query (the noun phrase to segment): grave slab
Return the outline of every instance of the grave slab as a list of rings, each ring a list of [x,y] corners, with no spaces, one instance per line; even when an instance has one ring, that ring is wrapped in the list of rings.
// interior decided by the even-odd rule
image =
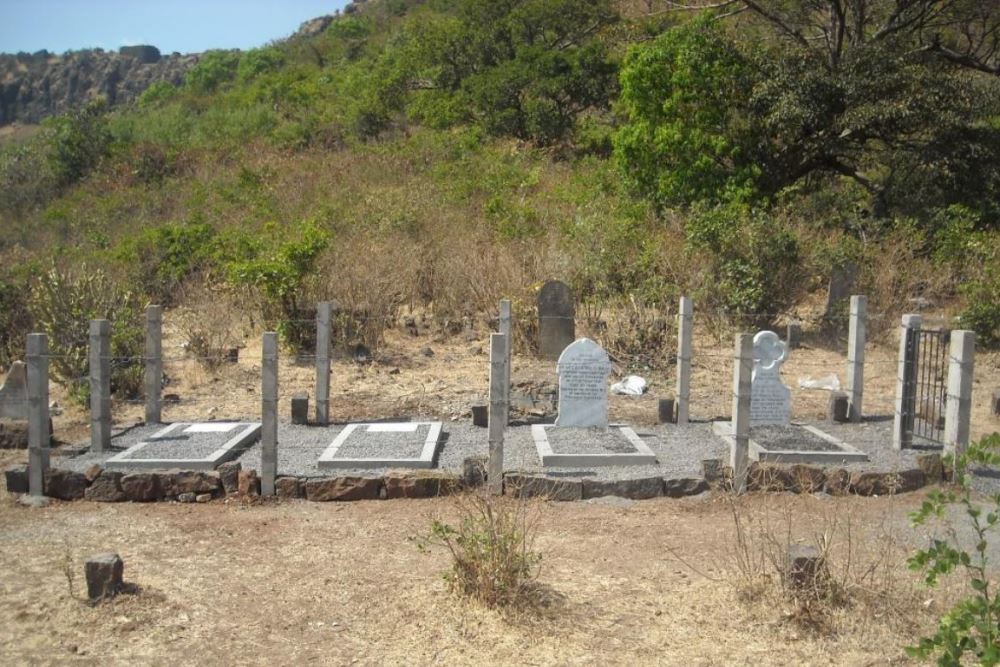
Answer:
[[[340,432],[319,458],[317,465],[320,469],[412,468],[419,469],[428,469],[433,467],[440,439],[442,427],[442,422],[400,422],[396,423],[373,423],[349,424]]]
[[[786,426],[774,425],[751,426],[749,451],[750,459],[760,462],[773,463],[804,463],[833,464],[869,461],[868,455],[814,426],[795,423]],[[713,423],[713,432],[728,442],[732,440],[732,427],[729,421],[718,421]]]
[[[260,436],[261,424],[256,422],[207,422],[201,423],[181,422],[172,424],[107,460],[106,467],[110,469],[151,469],[178,468],[188,470],[214,470],[218,465],[236,458]]]
[[[612,426],[606,429],[596,428],[569,428],[540,424],[532,425],[532,435],[538,455],[543,467],[589,467],[651,465],[657,464],[656,456],[632,428],[625,426]]]

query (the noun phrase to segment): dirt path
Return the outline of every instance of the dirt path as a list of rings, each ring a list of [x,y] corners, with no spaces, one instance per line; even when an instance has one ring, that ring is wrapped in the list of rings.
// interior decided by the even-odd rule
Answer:
[[[421,553],[409,538],[426,530],[433,515],[454,516],[452,500],[327,503],[290,502],[252,506],[216,502],[208,505],[58,503],[44,510],[24,510],[7,497],[0,500],[0,650],[3,664],[376,664],[476,664],[873,665],[906,663],[901,648],[931,626],[933,614],[944,610],[938,598],[921,589],[903,567],[904,549],[895,541],[902,517],[920,501],[921,493],[902,497],[825,499],[761,496],[748,500],[743,512],[747,525],[768,525],[776,532],[789,520],[804,538],[824,526],[843,536],[844,517],[852,517],[854,535],[850,550],[857,564],[890,555],[887,578],[869,583],[887,594],[889,603],[856,602],[851,608],[835,609],[817,632],[794,621],[796,606],[766,594],[756,601],[741,602],[730,583],[736,581],[731,507],[719,498],[644,501],[625,508],[583,503],[541,504],[537,546],[544,556],[541,578],[549,606],[508,619],[449,595],[440,574],[449,564],[444,552]],[[126,562],[126,579],[142,587],[142,594],[93,607],[83,603],[82,563],[87,555],[108,550],[120,553]],[[66,571],[73,573],[76,598],[70,596]]]

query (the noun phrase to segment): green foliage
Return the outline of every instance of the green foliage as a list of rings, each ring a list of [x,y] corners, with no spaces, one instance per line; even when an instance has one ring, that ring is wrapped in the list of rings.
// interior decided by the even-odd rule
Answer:
[[[148,229],[126,240],[115,252],[115,258],[127,268],[133,285],[137,285],[152,302],[172,306],[179,285],[187,278],[199,270],[208,268],[213,252],[214,229],[205,223],[185,224],[175,224],[169,223],[162,226]]]
[[[713,279],[710,293],[701,296],[701,300],[732,315],[742,317],[762,313],[758,323],[764,325],[770,323],[767,314],[779,313],[792,302],[801,281],[797,279],[800,258],[797,238],[783,225],[781,219],[761,209],[739,204],[730,204],[722,206],[697,206],[685,225],[688,242],[694,250],[708,251]]]
[[[84,403],[89,395],[89,320],[106,319],[111,321],[112,393],[122,398],[135,398],[141,392],[142,374],[142,356],[144,336],[140,306],[133,294],[115,285],[102,270],[81,266],[79,272],[72,273],[53,268],[39,276],[32,288],[29,307],[37,328],[48,335],[51,370],[58,382],[69,388],[76,399]]]
[[[216,90],[222,85],[232,81],[236,76],[241,57],[238,51],[232,51],[214,50],[205,52],[200,58],[197,64],[188,71],[185,77],[185,84],[192,91],[203,94],[210,93]]]
[[[990,580],[988,551],[990,538],[1000,522],[1000,494],[992,494],[983,505],[973,497],[971,470],[976,467],[996,469],[1000,464],[1000,434],[995,433],[969,446],[967,452],[953,461],[959,491],[935,490],[928,495],[920,509],[911,515],[914,525],[922,525],[933,517],[945,518],[948,508],[957,507],[966,518],[973,535],[973,549],[969,552],[951,531],[949,537],[934,539],[928,548],[918,551],[908,562],[911,569],[923,571],[928,586],[935,586],[941,578],[962,570],[968,577],[970,595],[959,602],[941,618],[937,631],[933,636],[922,638],[917,646],[907,647],[907,654],[926,659],[936,654],[940,665],[964,665],[967,656],[982,665],[1000,665],[1000,596]]]
[[[757,195],[757,182],[761,175],[754,149],[758,139],[747,115],[752,86],[751,65],[734,43],[711,22],[700,21],[668,31],[652,42],[635,46],[629,52],[622,67],[620,105],[627,119],[614,136],[615,154],[627,183],[634,191],[647,197],[661,207],[683,205],[700,201],[747,200]]]
[[[140,107],[152,107],[159,106],[175,98],[178,92],[177,88],[169,82],[160,80],[153,83],[139,96],[138,103]]]
[[[284,62],[284,57],[279,49],[272,47],[267,47],[247,51],[240,57],[236,72],[237,78],[242,82],[247,82],[266,72],[274,71],[280,68]]]
[[[457,526],[434,519],[429,535],[419,540],[418,545],[422,550],[434,545],[447,549],[452,558],[452,569],[444,575],[453,592],[472,599],[488,607],[510,607],[523,602],[536,576],[542,555],[533,550],[535,526],[526,501],[508,496],[493,496],[483,492],[474,492],[455,497],[459,515]]]
[[[21,218],[50,199],[57,189],[57,184],[42,141],[36,140],[20,145],[13,146],[0,150],[0,214],[7,214],[14,218]],[[0,235],[0,248],[15,241],[12,234]]]
[[[28,283],[26,275],[0,277],[0,367],[7,368],[13,360],[23,359],[26,334],[31,333],[32,319],[28,305]]]
[[[46,135],[51,169],[60,185],[69,185],[83,178],[110,152],[111,138],[105,114],[108,105],[102,98],[68,114],[52,118],[46,121]]]

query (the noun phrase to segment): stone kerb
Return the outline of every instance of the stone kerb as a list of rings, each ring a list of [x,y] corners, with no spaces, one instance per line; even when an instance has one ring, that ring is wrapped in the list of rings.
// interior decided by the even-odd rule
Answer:
[[[559,377],[559,401],[558,416],[554,425],[560,427],[608,427],[608,377],[611,371],[611,364],[607,352],[597,343],[587,338],[581,338],[567,347],[560,356],[557,365],[557,370]]]
[[[538,293],[537,304],[539,321],[538,344],[540,358],[557,360],[565,348],[575,341],[575,302],[569,287],[560,281],[547,281]]]
[[[780,369],[788,355],[786,344],[773,331],[760,331],[753,338],[753,353],[754,365],[751,384],[751,395],[750,418],[751,425],[788,425],[791,420],[791,393],[789,388],[782,383],[780,376]]]

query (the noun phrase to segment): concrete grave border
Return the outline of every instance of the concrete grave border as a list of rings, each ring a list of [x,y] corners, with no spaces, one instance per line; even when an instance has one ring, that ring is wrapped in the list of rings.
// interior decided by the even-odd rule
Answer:
[[[543,467],[578,467],[589,466],[593,467],[614,466],[647,465],[658,463],[655,455],[631,427],[618,425],[611,425],[608,429],[618,429],[635,449],[636,453],[582,454],[559,454],[555,453],[548,439],[546,428],[559,428],[553,425],[545,424],[534,424],[531,430],[534,442]]]
[[[348,424],[324,451],[317,462],[317,467],[322,469],[410,468],[419,469],[429,469],[433,467],[442,429],[442,421],[421,421],[419,422],[385,422]],[[396,424],[414,425],[414,430],[424,425],[429,427],[420,456],[416,458],[335,458],[337,453],[351,435],[361,427],[367,427],[366,431],[373,426],[382,427]]]
[[[770,463],[806,463],[833,464],[847,462],[866,462],[870,460],[867,454],[813,426],[791,421],[790,426],[800,427],[818,437],[840,448],[840,451],[782,450],[769,450],[753,439],[749,440],[749,453],[752,460]],[[713,425],[713,432],[724,439],[731,445],[733,440],[731,423],[727,421],[715,421]]]
[[[258,422],[176,422],[157,432],[145,440],[108,459],[105,465],[110,469],[148,469],[181,468],[189,470],[214,470],[219,464],[232,460],[238,456],[259,437],[262,425]],[[169,434],[181,427],[189,427],[201,424],[233,424],[235,428],[243,429],[206,457],[197,459],[187,458],[157,459],[134,459],[129,457],[156,440]]]

